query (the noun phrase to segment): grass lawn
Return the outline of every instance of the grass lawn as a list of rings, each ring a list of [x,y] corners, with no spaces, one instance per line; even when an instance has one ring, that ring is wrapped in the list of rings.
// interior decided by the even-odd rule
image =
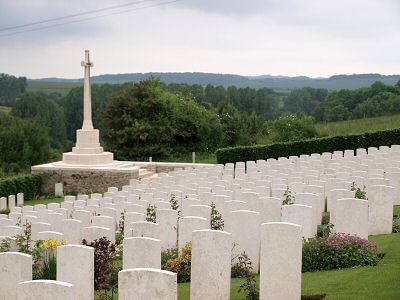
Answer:
[[[49,203],[60,203],[64,200],[63,199],[62,197],[54,197],[50,198],[43,198],[32,200],[25,200],[24,206],[25,205],[30,205],[43,204],[47,205]]]
[[[387,235],[371,236],[370,239],[378,244],[381,252],[385,252],[385,256],[376,267],[367,267],[329,271],[303,273],[302,278],[302,295],[328,294],[325,299],[347,299],[374,300],[380,299],[385,300],[394,299],[400,299],[400,233]],[[245,299],[244,294],[236,292],[243,281],[240,279],[233,279],[231,287],[231,300]],[[190,287],[189,283],[182,283],[178,287],[179,300],[184,300],[189,299],[190,293]]]

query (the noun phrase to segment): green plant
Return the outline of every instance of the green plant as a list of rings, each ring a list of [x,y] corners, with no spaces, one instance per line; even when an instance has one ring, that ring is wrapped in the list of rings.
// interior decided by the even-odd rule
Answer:
[[[18,248],[18,252],[29,254],[30,254],[32,248],[31,231],[31,224],[29,223],[25,223],[27,224],[23,224],[23,233],[15,236],[16,240],[16,243]]]
[[[321,224],[324,225],[330,223],[330,213],[328,212],[324,212],[322,216]]]
[[[178,283],[191,281],[190,280],[191,270],[191,260],[192,244],[188,243],[182,250],[181,254],[176,258],[171,258],[167,260],[164,266],[165,270],[171,271],[172,272],[177,273],[177,279]]]
[[[107,238],[103,237],[90,243],[85,240],[81,241],[83,245],[89,246],[94,248],[94,284],[97,291],[97,296],[101,299],[114,299],[114,294],[116,293],[118,285],[118,269],[116,266],[115,262],[117,258],[116,253],[116,248],[114,244],[110,242]]]
[[[367,199],[366,191],[366,187],[364,185],[363,190],[354,183],[356,182],[353,182],[351,186],[351,191],[355,191],[355,198],[360,199]]]
[[[124,237],[124,227],[125,221],[124,212],[122,212],[121,215],[118,226],[118,230],[116,234],[116,245],[121,245],[123,241]]]
[[[318,153],[349,150],[355,150],[359,148],[377,147],[380,146],[398,144],[400,143],[400,129],[371,132],[355,135],[338,136],[312,139],[287,143],[278,143],[270,145],[243,146],[218,149],[216,152],[218,163],[223,164],[230,162],[233,163],[240,161],[255,161],[259,159],[263,159],[294,156],[298,156],[304,154]]]
[[[313,238],[309,239],[303,242],[302,264],[302,272],[308,272],[326,270],[357,267],[364,266],[375,266],[379,261],[381,256],[375,243],[359,237],[341,233],[336,233],[328,236]]]
[[[310,116],[302,116],[288,115],[290,116],[283,117],[271,122],[269,126],[270,137],[273,142],[286,142],[302,140],[317,137],[317,131],[315,127],[315,120]]]
[[[282,200],[282,205],[291,205],[295,203],[295,197],[289,189],[290,188],[287,188],[283,196],[284,198],[283,202]]]
[[[44,241],[37,241],[34,245],[30,252],[33,258],[33,279],[37,280],[40,279],[52,280],[56,280],[57,262],[56,255],[57,247],[64,244],[64,242],[59,242],[55,240],[46,240]]]
[[[330,223],[328,223],[324,224],[318,225],[317,230],[317,237],[323,237],[328,238],[331,233],[334,226],[334,225]]]
[[[146,221],[149,222],[156,223],[156,208],[158,208],[154,205],[150,205],[150,203],[147,208],[146,215]]]
[[[168,249],[162,249],[161,254],[161,267],[162,269],[166,269],[166,265],[169,260],[174,259],[178,257],[178,248],[170,248]]]
[[[12,242],[11,238],[5,238],[4,240],[3,238],[0,244],[0,253],[2,252],[6,252],[10,251],[11,247],[11,240]]]
[[[18,193],[24,193],[24,199],[32,199],[39,196],[41,194],[42,184],[42,178],[40,175],[30,174],[28,175],[23,175],[4,178],[0,179],[0,197],[7,197],[10,195],[15,195]]]
[[[259,292],[258,287],[253,269],[252,263],[250,259],[245,252],[244,252],[237,257],[237,261],[232,268],[235,270],[234,273],[239,276],[236,277],[242,277],[246,279],[239,289],[238,292],[244,291],[246,295],[246,300],[259,300]]]
[[[395,233],[400,233],[400,216],[398,216],[393,219],[392,232]]]
[[[171,208],[174,210],[178,211],[178,216],[180,216],[181,212],[179,209],[179,202],[178,198],[174,195],[172,193],[171,198],[169,202],[171,203]]]
[[[210,228],[214,230],[223,230],[224,228],[224,221],[220,212],[216,209],[216,205],[213,203],[211,203],[211,213]]]

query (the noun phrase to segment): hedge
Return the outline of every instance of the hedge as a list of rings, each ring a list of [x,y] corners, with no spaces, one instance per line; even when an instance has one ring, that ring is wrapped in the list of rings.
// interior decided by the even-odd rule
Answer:
[[[40,196],[42,187],[42,177],[39,175],[30,174],[28,175],[24,175],[11,177],[0,179],[0,197],[7,197],[10,195],[15,195],[18,193],[24,193],[24,199],[32,199],[36,197]]]
[[[217,161],[222,164],[229,163],[234,163],[240,161],[255,161],[259,159],[263,159],[294,156],[299,156],[303,154],[307,154],[328,152],[350,150],[354,150],[358,148],[363,148],[384,146],[388,146],[396,144],[400,144],[400,129],[379,131],[355,135],[337,136],[312,139],[288,143],[280,143],[269,145],[241,146],[237,147],[219,149],[216,151]]]

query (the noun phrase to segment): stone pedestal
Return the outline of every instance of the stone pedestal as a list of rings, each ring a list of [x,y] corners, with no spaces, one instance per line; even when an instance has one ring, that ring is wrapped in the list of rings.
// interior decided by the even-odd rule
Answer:
[[[99,142],[99,130],[95,129],[81,129],[76,132],[77,139],[76,146],[72,148],[72,152],[64,153],[63,156],[63,163],[71,165],[106,165],[114,163],[113,157],[113,153],[109,152],[104,152]]]

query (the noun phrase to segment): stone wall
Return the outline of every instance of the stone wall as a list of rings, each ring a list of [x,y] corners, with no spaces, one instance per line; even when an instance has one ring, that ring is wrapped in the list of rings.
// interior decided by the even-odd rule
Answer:
[[[44,193],[54,193],[55,185],[57,183],[62,182],[64,186],[64,193],[85,193],[85,194],[97,192],[106,192],[108,187],[113,186],[117,187],[121,189],[123,185],[128,185],[130,179],[137,179],[139,175],[138,170],[123,171],[121,170],[77,170],[78,169],[71,170],[62,170],[51,170],[46,171],[40,170],[32,170],[32,173],[37,174],[43,174],[43,187],[42,189]]]

